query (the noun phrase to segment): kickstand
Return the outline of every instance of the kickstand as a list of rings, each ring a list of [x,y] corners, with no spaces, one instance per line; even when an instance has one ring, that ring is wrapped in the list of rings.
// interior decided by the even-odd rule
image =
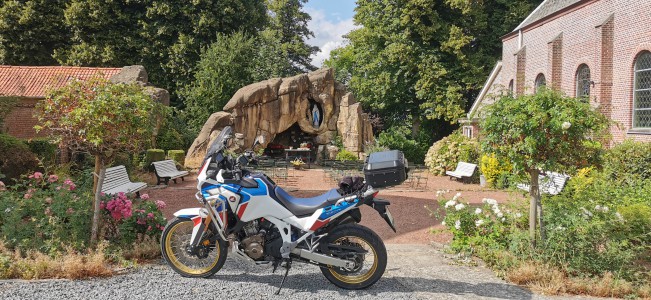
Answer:
[[[290,259],[286,259],[285,262],[285,266],[286,270],[280,285],[278,290],[275,294],[275,295],[279,295],[280,292],[288,274],[289,270],[291,267],[291,261]]]

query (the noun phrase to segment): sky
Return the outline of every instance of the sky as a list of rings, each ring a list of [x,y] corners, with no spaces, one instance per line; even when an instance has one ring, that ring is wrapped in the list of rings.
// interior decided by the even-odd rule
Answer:
[[[313,32],[315,36],[307,41],[308,44],[318,46],[321,51],[312,56],[312,62],[316,67],[321,67],[324,60],[328,58],[330,51],[343,45],[344,41],[343,35],[356,28],[353,23],[353,19],[355,4],[355,0],[310,0],[304,5],[304,10],[311,15],[312,19],[308,24],[309,29]]]

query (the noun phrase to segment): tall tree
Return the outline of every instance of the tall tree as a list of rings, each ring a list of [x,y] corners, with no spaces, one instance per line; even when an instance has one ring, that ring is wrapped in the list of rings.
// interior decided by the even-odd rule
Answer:
[[[66,28],[63,13],[67,0],[29,0],[25,1],[9,0],[0,2],[0,64],[19,65],[52,65],[57,63],[52,56],[52,49],[66,47],[69,43],[70,34]]]
[[[310,56],[318,52],[319,48],[315,46],[311,46],[306,43],[306,39],[314,36],[313,32],[309,30],[307,23],[311,20],[310,15],[302,10],[303,6],[308,0],[268,0],[269,20],[268,30],[272,32],[280,42],[283,50],[286,54],[290,63],[288,69],[284,70],[283,75],[287,76],[314,70],[317,68],[312,65]]]
[[[418,136],[421,125],[424,121],[431,133],[436,131],[434,119],[454,122],[462,115],[470,102],[479,91],[488,73],[501,54],[501,35],[510,32],[541,0],[420,0],[416,1],[400,0],[358,0],[354,21],[363,27],[348,33],[348,45],[343,49],[333,52],[326,65],[344,67],[336,76],[349,80],[349,86],[367,107],[379,113],[389,125],[410,123],[413,137]]]
[[[72,45],[56,49],[54,56],[59,63],[69,65],[100,66],[119,66],[133,64],[143,64],[148,70],[150,81],[168,89],[172,92],[189,81],[199,58],[201,51],[217,39],[216,33],[232,33],[238,31],[254,33],[263,28],[267,20],[264,0],[226,0],[222,1],[202,0],[189,1],[179,0],[170,1],[154,0],[131,1],[127,0],[104,1],[100,0],[69,0],[64,13],[66,25],[72,34]]]

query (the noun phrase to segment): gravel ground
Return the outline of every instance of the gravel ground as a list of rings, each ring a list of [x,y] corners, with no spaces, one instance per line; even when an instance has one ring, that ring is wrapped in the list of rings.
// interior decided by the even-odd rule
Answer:
[[[340,289],[328,282],[316,266],[294,263],[280,296],[273,295],[282,278],[280,269],[273,275],[270,267],[257,266],[229,258],[221,271],[209,279],[192,279],[180,277],[164,264],[152,264],[130,273],[110,278],[78,281],[62,280],[40,280],[32,281],[12,280],[0,281],[0,299],[193,299],[200,298],[261,299],[447,299],[563,299],[558,297],[551,298],[533,294],[528,290],[506,283],[496,277],[486,268],[461,266],[454,264],[435,247],[426,245],[405,245],[391,244],[387,246],[389,254],[389,262],[383,278],[373,286],[365,290],[353,291]]]

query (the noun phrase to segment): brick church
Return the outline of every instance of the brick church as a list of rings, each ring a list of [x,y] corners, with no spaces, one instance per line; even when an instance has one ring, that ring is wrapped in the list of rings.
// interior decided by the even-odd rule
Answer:
[[[482,107],[495,101],[501,93],[510,92],[517,94],[532,93],[541,85],[546,85],[560,90],[568,96],[580,98],[585,97],[596,107],[619,125],[610,127],[614,142],[630,139],[641,141],[651,141],[651,0],[544,0],[516,29],[502,37],[503,46],[502,60],[497,62],[484,87],[475,101],[466,119],[460,119],[465,135],[476,136]]]

